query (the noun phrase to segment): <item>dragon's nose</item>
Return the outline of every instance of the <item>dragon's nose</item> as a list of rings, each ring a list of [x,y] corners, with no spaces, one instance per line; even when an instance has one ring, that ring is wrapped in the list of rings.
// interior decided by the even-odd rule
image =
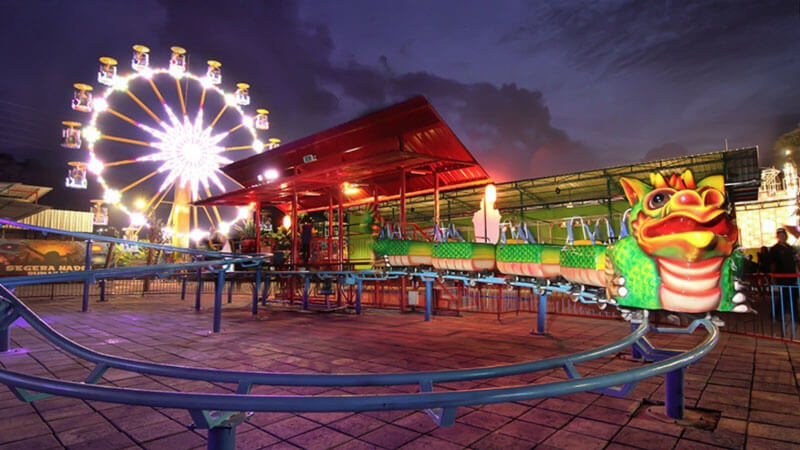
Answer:
[[[724,204],[725,198],[723,194],[713,188],[700,193],[688,190],[680,191],[674,195],[670,203],[672,203],[673,207],[684,208],[717,208]]]
[[[673,198],[673,200],[676,205],[685,207],[690,206],[703,206],[703,199],[696,192],[692,191],[681,191],[676,194]]]

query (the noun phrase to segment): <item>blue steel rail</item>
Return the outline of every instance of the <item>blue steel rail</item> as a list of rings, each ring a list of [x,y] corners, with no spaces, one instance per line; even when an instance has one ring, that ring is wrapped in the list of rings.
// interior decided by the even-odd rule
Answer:
[[[133,405],[187,409],[192,416],[196,426],[209,429],[208,448],[233,448],[235,427],[248,417],[248,412],[352,412],[405,409],[423,409],[441,426],[453,425],[458,406],[519,401],[587,391],[595,391],[615,395],[625,395],[642,379],[667,374],[667,410],[679,415],[683,412],[683,369],[701,358],[711,350],[718,340],[718,329],[707,319],[696,320],[688,329],[654,329],[645,318],[630,335],[618,341],[595,349],[560,357],[507,365],[444,371],[372,374],[302,374],[214,370],[152,363],[121,358],[97,352],[68,339],[47,324],[7,289],[0,288],[2,326],[7,327],[20,317],[53,345],[73,355],[96,364],[95,368],[83,383],[72,382],[32,376],[0,369],[0,382],[8,386],[21,401],[31,402],[54,396],[60,396]],[[634,345],[644,350],[653,348],[645,338],[649,331],[690,333],[699,327],[704,327],[709,334],[702,343],[689,351],[666,354],[651,364],[620,372],[582,378],[576,368],[577,364],[613,354]],[[186,379],[237,384],[236,394],[190,393],[131,389],[94,385],[110,367],[144,374]],[[341,396],[273,396],[248,394],[254,385],[329,386],[385,386],[418,384],[421,392],[412,394],[351,395]],[[481,379],[528,373],[562,367],[571,379],[554,383],[442,392],[433,392],[435,383]]]
[[[554,292],[566,293],[582,303],[600,304],[598,293],[574,290],[571,286],[496,277],[477,277],[429,272],[377,271],[264,271],[264,255],[253,256],[233,255],[195,250],[192,255],[219,258],[209,261],[97,270],[25,277],[3,278],[0,287],[0,353],[9,349],[10,327],[20,317],[52,344],[66,352],[96,365],[83,384],[0,370],[0,380],[22,401],[31,402],[54,396],[61,396],[123,404],[187,409],[198,427],[208,429],[208,449],[234,448],[235,428],[253,412],[351,412],[404,409],[424,409],[439,426],[448,426],[454,423],[457,407],[534,399],[590,391],[620,396],[627,395],[639,381],[653,376],[666,375],[665,405],[667,416],[678,419],[683,416],[683,370],[710,351],[718,341],[719,329],[708,319],[695,320],[687,329],[656,329],[649,324],[646,313],[630,335],[616,342],[572,355],[506,365],[442,371],[371,374],[306,374],[215,370],[153,363],[122,358],[97,352],[68,339],[43,321],[7,288],[21,285],[73,281],[84,281],[84,303],[87,302],[87,284],[107,279],[150,276],[166,276],[178,271],[197,270],[199,282],[204,268],[215,273],[214,331],[220,331],[221,301],[227,267],[234,264],[257,268],[247,275],[254,277],[253,310],[255,315],[260,280],[266,274],[265,289],[272,277],[301,277],[304,283],[303,307],[307,309],[309,285],[312,278],[336,280],[357,286],[355,308],[359,314],[362,282],[405,277],[419,277],[426,285],[425,319],[430,321],[432,310],[432,283],[438,278],[465,282],[528,287],[536,290],[540,298],[539,331],[543,332],[547,296]],[[110,368],[156,376],[236,384],[236,394],[189,393],[131,389],[95,385]],[[249,394],[254,385],[307,386],[373,386],[418,385],[420,393],[334,396],[270,396]],[[553,383],[443,392],[434,392],[434,384],[523,374],[557,368],[564,370],[569,379]],[[631,348],[651,364],[620,372],[582,378],[575,365]],[[700,326],[709,333],[700,345],[686,352],[656,349],[646,338],[648,331],[692,334]],[[172,247],[35,227],[0,219],[1,223],[86,239],[149,247],[167,251],[186,251]],[[195,306],[199,307],[200,282]]]

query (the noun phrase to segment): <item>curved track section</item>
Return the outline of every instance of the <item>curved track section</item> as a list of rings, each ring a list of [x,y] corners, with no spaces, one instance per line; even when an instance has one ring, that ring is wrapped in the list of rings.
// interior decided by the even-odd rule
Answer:
[[[53,346],[96,365],[84,382],[73,382],[28,375],[0,369],[0,383],[5,384],[22,401],[31,402],[54,396],[60,396],[122,404],[187,409],[198,427],[209,429],[208,448],[233,448],[235,427],[246,419],[250,412],[348,412],[419,409],[424,410],[441,426],[453,425],[457,407],[527,400],[590,391],[620,396],[628,394],[639,381],[658,375],[667,375],[666,410],[672,417],[683,413],[683,370],[711,351],[719,337],[719,329],[708,319],[695,320],[687,329],[658,329],[650,326],[645,311],[641,322],[631,334],[617,341],[591,350],[554,358],[506,365],[442,371],[373,374],[306,374],[217,370],[170,365],[127,359],[94,351],[67,338],[46,323],[6,287],[26,284],[119,278],[134,276],[162,276],[179,270],[208,268],[217,272],[218,282],[224,282],[224,268],[236,263],[258,266],[257,275],[264,260],[257,257],[234,257],[212,252],[195,251],[194,255],[220,258],[211,261],[78,272],[72,273],[2,279],[0,287],[0,332],[4,332],[7,340],[9,326],[21,317]],[[156,376],[236,384],[236,394],[221,394],[144,390],[95,385],[109,368]],[[419,393],[333,396],[284,396],[250,395],[254,385],[306,386],[374,386],[419,385]],[[436,383],[483,379],[530,373],[555,368],[562,368],[570,379],[553,383],[441,392],[433,392]],[[654,363],[628,370],[582,378],[576,365],[616,353],[631,347]],[[699,345],[688,351],[657,350],[647,339],[648,332],[691,333],[702,327],[708,334]],[[78,237],[130,244],[140,244],[117,239],[87,235]],[[219,304],[221,291],[218,287],[215,302]]]

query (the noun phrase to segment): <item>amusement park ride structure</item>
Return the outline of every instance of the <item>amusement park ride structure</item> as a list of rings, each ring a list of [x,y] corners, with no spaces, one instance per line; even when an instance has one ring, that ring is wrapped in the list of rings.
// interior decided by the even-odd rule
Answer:
[[[238,82],[233,93],[223,90],[221,65],[220,61],[209,60],[203,76],[189,72],[188,55],[184,48],[172,46],[168,67],[153,67],[150,63],[150,48],[135,44],[131,61],[132,72],[125,75],[118,73],[117,60],[101,56],[97,80],[105,89],[99,94],[89,85],[76,82],[71,103],[72,110],[91,115],[86,126],[74,121],[63,121],[62,146],[72,149],[87,148],[88,160],[70,163],[66,187],[87,189],[87,172],[95,177],[102,188],[102,204],[118,208],[129,217],[132,236],[152,222],[162,204],[171,206],[163,232],[172,236],[173,245],[187,247],[190,239],[199,240],[208,233],[199,224],[227,233],[233,222],[250,217],[250,207],[239,207],[234,218],[225,218],[217,207],[206,208],[192,205],[193,201],[242,186],[219,168],[234,161],[229,155],[246,151],[258,153],[273,149],[281,143],[278,138],[262,139],[258,134],[269,129],[269,110],[259,108],[254,116],[247,115],[243,107],[250,104],[250,85]],[[145,140],[113,135],[100,128],[110,124],[110,116],[131,126]],[[139,106],[136,112],[146,114],[147,119],[137,120],[127,110]],[[196,104],[189,104],[189,89],[200,93]],[[167,95],[165,89],[176,89],[178,106],[170,106],[176,102]],[[147,197],[135,200],[129,191],[148,192]],[[140,177],[131,167],[148,167],[147,173]],[[148,106],[148,97],[161,104],[159,109]],[[164,200],[171,191],[173,195],[171,202]],[[198,218],[198,209],[203,211],[205,219]],[[135,148],[119,148],[117,144]],[[230,128],[222,122],[233,123]]]

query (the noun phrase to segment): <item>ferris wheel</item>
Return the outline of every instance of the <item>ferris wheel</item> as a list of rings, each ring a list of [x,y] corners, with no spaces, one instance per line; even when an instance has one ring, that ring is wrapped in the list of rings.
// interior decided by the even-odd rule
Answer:
[[[101,57],[97,80],[103,89],[98,96],[89,84],[75,83],[71,106],[73,110],[90,115],[85,126],[76,121],[63,121],[62,146],[73,149],[87,148],[89,157],[84,161],[71,162],[66,181],[66,187],[84,189],[88,187],[87,177],[93,177],[102,189],[102,206],[117,208],[127,215],[130,224],[126,231],[136,233],[159,218],[166,224],[162,232],[172,236],[173,244],[187,246],[190,239],[200,240],[212,227],[226,235],[233,222],[249,217],[249,208],[239,208],[234,212],[192,205],[194,201],[240,187],[239,183],[220,170],[223,166],[243,157],[276,148],[281,142],[276,138],[266,139],[258,135],[269,130],[269,111],[258,108],[254,116],[248,115],[243,108],[251,103],[248,83],[237,83],[235,91],[227,92],[221,87],[222,79],[221,62],[209,60],[204,74],[200,76],[189,71],[189,56],[184,48],[172,46],[168,67],[153,67],[150,63],[150,48],[135,44],[131,61],[132,72],[125,75],[118,73],[118,62],[110,57]]]

